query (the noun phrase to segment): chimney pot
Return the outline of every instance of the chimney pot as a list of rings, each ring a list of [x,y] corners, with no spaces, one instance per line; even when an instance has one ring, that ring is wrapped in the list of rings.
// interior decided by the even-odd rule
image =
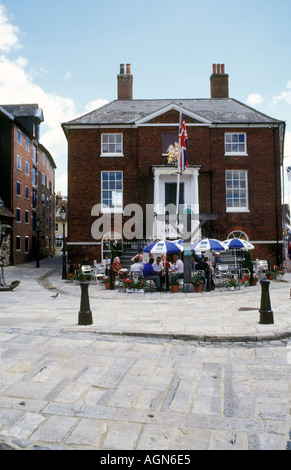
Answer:
[[[212,68],[213,66],[213,74],[216,74],[216,64],[213,64]]]
[[[217,74],[220,74],[221,72],[221,68],[220,64],[217,64]]]
[[[124,64],[120,64],[120,74],[124,74]]]
[[[126,64],[126,74],[131,74],[131,65],[130,64]]]
[[[221,73],[224,74],[225,72],[225,64],[221,64]]]

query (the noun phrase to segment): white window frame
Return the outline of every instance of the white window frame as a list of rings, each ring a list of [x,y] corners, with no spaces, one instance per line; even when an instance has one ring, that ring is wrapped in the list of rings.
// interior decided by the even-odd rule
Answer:
[[[29,200],[29,186],[25,185],[25,199],[28,200]],[[26,196],[26,193],[28,193],[28,196]]]
[[[225,171],[225,179],[226,201],[226,212],[249,212],[248,189],[248,171],[246,170],[229,169]],[[246,205],[235,205],[236,199],[239,203],[241,201],[243,192],[245,192]],[[228,207],[228,195],[232,192],[232,196],[231,200],[233,205]],[[245,180],[245,187],[240,183]],[[228,174],[231,172],[232,176],[230,179]],[[240,178],[242,174],[244,174],[244,178]],[[232,181],[233,185],[230,185],[229,181]],[[234,178],[234,176],[238,176],[238,178]]]
[[[30,172],[29,174],[30,170],[30,166],[28,161],[26,161],[25,164],[25,174],[29,176]]]
[[[17,207],[16,210],[16,221],[17,223],[21,223],[21,208]],[[19,215],[19,221],[18,218],[18,213]]]
[[[123,212],[123,172],[119,170],[115,171],[101,171],[101,205],[103,213],[119,213]],[[120,198],[117,194],[121,194],[121,199],[121,203],[117,204],[112,207],[104,204],[104,200],[108,200],[112,201],[113,198]],[[105,174],[112,174],[121,173],[121,180],[117,180],[116,177],[111,179],[105,180]],[[121,181],[121,188],[116,188],[110,187],[112,182],[112,186],[117,186],[118,181]],[[104,197],[104,191],[108,191],[108,198]],[[111,193],[111,197],[109,194],[111,192],[117,193],[113,196]],[[105,184],[108,183],[108,185]]]
[[[46,183],[46,177],[44,173],[42,173],[42,185],[44,185],[45,187]]]
[[[247,156],[247,138],[246,132],[225,132],[224,136],[225,154],[227,156],[235,155],[242,156]],[[239,138],[240,134],[244,136],[244,142],[239,142]],[[244,150],[240,149],[238,145],[244,146]],[[230,146],[230,149],[226,148]]]
[[[17,143],[20,145],[22,145],[22,130],[21,132],[18,128],[17,131]]]
[[[19,198],[21,195],[21,183],[22,182],[18,181],[16,183],[16,194]],[[19,194],[18,191],[18,187],[19,189]]]
[[[123,151],[123,134],[121,133],[102,133],[101,136],[101,157],[122,157],[124,156]],[[120,151],[116,151],[116,147],[117,145],[121,145],[121,149]],[[116,142],[117,135],[118,136],[122,137],[120,138],[121,142]],[[110,152],[109,150],[109,145],[110,145],[115,148],[112,148]],[[106,152],[105,146],[108,145],[108,149]],[[107,143],[106,141],[108,138],[108,142]],[[109,142],[111,140],[113,141]]]
[[[28,151],[29,153],[30,149],[30,141],[28,137],[26,137],[25,144],[26,151]]]
[[[17,154],[17,169],[20,171],[22,171],[22,158],[21,156]]]

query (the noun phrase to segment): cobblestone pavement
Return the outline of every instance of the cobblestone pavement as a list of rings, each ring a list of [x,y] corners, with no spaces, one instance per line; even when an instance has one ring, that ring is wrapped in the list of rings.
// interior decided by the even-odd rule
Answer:
[[[18,449],[73,449],[132,450],[210,450],[255,449],[284,450],[288,445],[290,424],[291,346],[287,341],[251,344],[227,344],[168,341],[158,339],[124,338],[97,336],[93,333],[62,332],[54,330],[38,331],[16,328],[1,328],[0,434],[1,442]]]
[[[259,289],[234,294],[216,291],[198,297],[181,294],[151,294],[142,300],[115,292],[106,293],[103,287],[92,287],[91,304],[95,324],[85,327],[76,324],[81,297],[76,287],[62,282],[54,272],[47,276],[49,265],[44,265],[37,273],[29,267],[19,270],[7,269],[7,279],[21,278],[21,284],[14,292],[0,293],[0,449],[83,449],[106,450],[189,450],[250,449],[283,450],[291,447],[291,358],[289,277],[285,283],[272,284],[271,295],[275,319],[275,325],[258,325],[258,311],[239,312],[239,306],[257,306],[259,299]],[[207,341],[192,340],[188,330],[195,336],[201,331],[208,332]],[[184,341],[172,333],[176,330],[185,335]],[[269,337],[273,341],[259,341]],[[50,297],[58,292],[58,297]]]

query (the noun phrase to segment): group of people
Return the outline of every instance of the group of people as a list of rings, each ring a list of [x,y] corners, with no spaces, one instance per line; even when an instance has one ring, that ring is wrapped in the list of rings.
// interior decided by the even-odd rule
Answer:
[[[157,256],[156,260],[154,259],[154,255],[150,252],[148,262],[144,262],[142,254],[137,255],[131,260],[135,262],[131,266],[130,271],[132,274],[135,273],[142,275],[145,280],[153,280],[155,284],[158,291],[162,291],[166,280],[165,274],[166,272],[166,268],[168,268],[169,273],[173,273],[177,274],[179,278],[183,278],[184,274],[184,264],[178,255],[173,255],[173,263],[170,262],[169,258],[166,258],[165,255]]]
[[[173,262],[171,262],[169,257],[162,254],[154,259],[154,255],[150,252],[148,262],[143,259],[143,255],[140,253],[131,259],[132,264],[130,268],[130,275],[142,276],[146,280],[153,280],[158,291],[162,291],[166,280],[165,273],[166,275],[166,267],[170,275],[174,274],[178,275],[178,279],[184,279],[184,263],[176,253],[172,257]],[[192,269],[197,271],[200,270],[205,272],[205,274],[215,268],[221,261],[219,252],[216,252],[214,262],[210,263],[208,257],[203,257],[196,262],[194,255],[192,257]],[[112,267],[113,273],[116,279],[120,279],[127,274],[127,270],[123,271],[121,262],[119,257],[115,257],[112,263]],[[81,267],[85,265],[90,265],[89,258],[87,257],[81,261],[80,266]],[[106,269],[110,269],[110,260],[108,257],[103,262]]]

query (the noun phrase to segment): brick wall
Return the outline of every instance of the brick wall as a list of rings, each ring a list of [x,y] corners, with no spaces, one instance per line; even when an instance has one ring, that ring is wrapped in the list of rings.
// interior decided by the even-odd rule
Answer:
[[[274,144],[273,130],[268,128],[253,128],[243,129],[247,134],[247,148],[248,156],[233,156],[229,157],[224,155],[224,132],[242,132],[242,128],[234,129],[209,128],[205,126],[187,126],[189,144],[187,153],[189,165],[202,165],[199,180],[199,191],[200,213],[206,213],[220,211],[219,217],[208,226],[216,238],[223,239],[233,230],[240,230],[246,233],[252,241],[273,241],[277,239],[276,212],[280,221],[282,216],[280,203],[276,209],[275,187]],[[146,204],[153,203],[153,179],[151,165],[166,165],[166,157],[162,155],[163,149],[163,132],[173,132],[174,127],[155,126],[113,130],[102,128],[102,132],[123,132],[124,157],[100,157],[101,150],[101,131],[97,129],[86,129],[70,130],[68,137],[68,150],[69,160],[68,183],[69,242],[94,242],[91,233],[91,225],[95,219],[91,215],[92,206],[101,202],[101,171],[111,170],[119,170],[123,172],[123,183],[124,187],[123,200],[124,206],[133,202],[138,203],[145,209]],[[227,169],[239,169],[248,171],[249,205],[249,212],[243,213],[226,212],[225,181],[225,173]],[[252,257],[276,259],[276,244],[257,244]],[[160,117],[159,122],[177,122],[176,110]],[[83,256],[82,249],[78,247],[70,247],[70,257],[80,260]],[[93,258],[100,260],[100,246],[86,246]],[[206,237],[212,235],[204,225],[202,232]],[[278,162],[277,183],[280,189],[280,175]],[[279,239],[281,239],[281,222],[279,223]],[[279,161],[279,149],[277,143],[277,153]]]

